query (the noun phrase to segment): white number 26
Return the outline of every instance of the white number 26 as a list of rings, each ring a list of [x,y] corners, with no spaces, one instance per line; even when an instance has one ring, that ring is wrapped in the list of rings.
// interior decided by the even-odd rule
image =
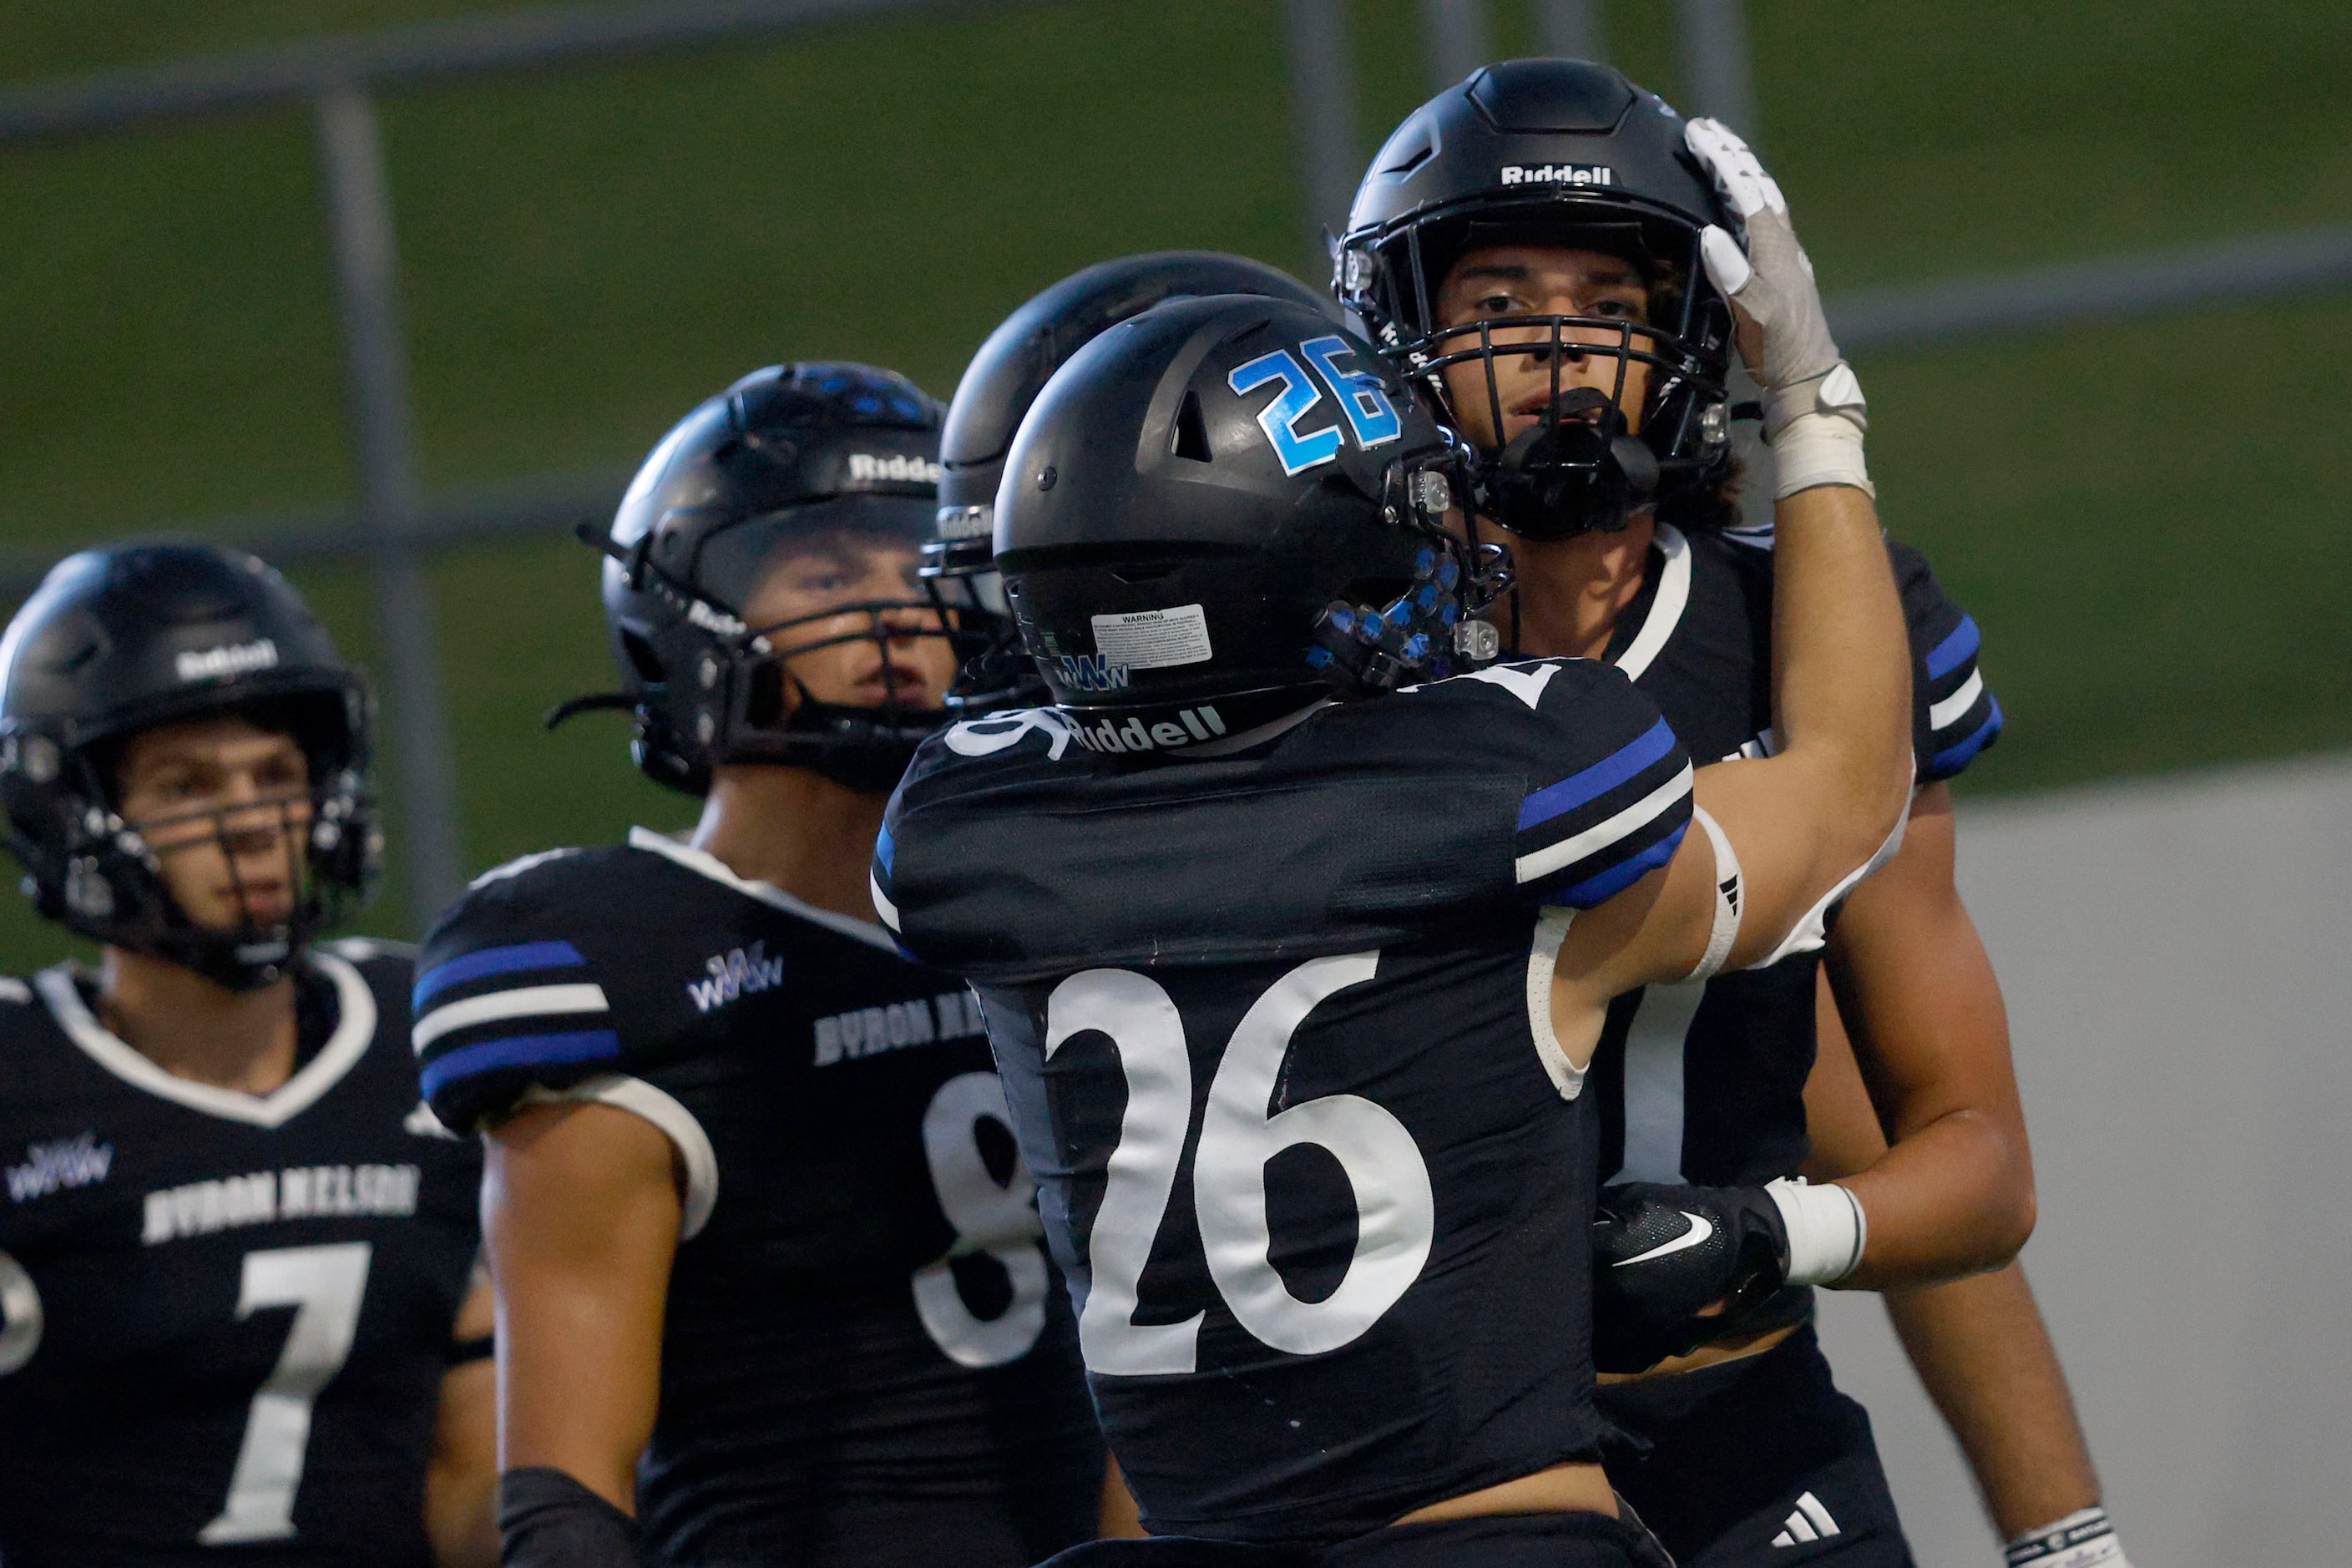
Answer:
[[[1332,1351],[1360,1337],[1405,1293],[1425,1265],[1433,1235],[1433,1199],[1426,1165],[1405,1126],[1389,1110],[1360,1095],[1332,1094],[1267,1114],[1294,1034],[1313,1008],[1335,993],[1374,977],[1377,952],[1318,958],[1292,969],[1257,999],[1236,1026],[1212,1080],[1194,1155],[1194,1204],[1208,1273],[1242,1328],[1271,1348],[1299,1355]],[[1044,1051],[1048,1058],[1075,1034],[1098,1030],[1114,1042],[1129,1092],[1118,1141],[1108,1163],[1106,1188],[1088,1240],[1093,1283],[1078,1323],[1085,1363],[1098,1374],[1134,1375],[1193,1372],[1202,1312],[1174,1324],[1136,1324],[1138,1284],[1170,1203],[1191,1120],[1192,1074],[1182,1018],[1160,984],[1135,972],[1102,969],[1069,976],[1049,996]],[[1319,1145],[1347,1173],[1357,1210],[1357,1246],[1338,1289],[1318,1301],[1295,1297],[1272,1263],[1265,1178],[1269,1161],[1293,1144]]]

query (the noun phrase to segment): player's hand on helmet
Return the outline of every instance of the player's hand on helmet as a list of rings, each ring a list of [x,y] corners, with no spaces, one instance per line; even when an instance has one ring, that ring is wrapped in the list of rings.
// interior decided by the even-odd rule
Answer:
[[[1750,373],[1762,390],[1767,440],[1774,439],[1791,421],[1808,413],[1835,414],[1866,427],[1866,408],[1859,384],[1831,335],[1811,265],[1792,229],[1784,195],[1743,140],[1719,121],[1701,117],[1686,123],[1685,140],[1690,151],[1708,171],[1727,205],[1741,218],[1746,233],[1745,246],[1723,227],[1710,225],[1701,234],[1702,259],[1709,279],[1734,307],[1738,345]]]
[[[1717,1337],[1788,1281],[1789,1241],[1780,1209],[1766,1188],[1624,1183],[1601,1189],[1593,1227],[1594,1364],[1601,1372],[1638,1372]]]

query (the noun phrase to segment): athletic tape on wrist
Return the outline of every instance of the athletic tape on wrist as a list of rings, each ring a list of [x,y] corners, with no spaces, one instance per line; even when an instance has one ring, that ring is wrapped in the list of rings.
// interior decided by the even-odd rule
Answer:
[[[1715,855],[1716,903],[1708,943],[1699,963],[1682,979],[1682,984],[1703,982],[1717,973],[1727,961],[1739,931],[1744,894],[1741,865],[1726,834],[1708,812],[1694,805],[1694,816],[1711,842]]]
[[[2008,1568],[2129,1568],[2117,1535],[2103,1507],[2094,1505],[2041,1528],[2020,1534],[2006,1543],[2005,1559]]]
[[[1867,1224],[1861,1204],[1850,1189],[1833,1184],[1812,1187],[1801,1179],[1780,1178],[1767,1184],[1766,1189],[1780,1214],[1789,1242],[1788,1285],[1832,1285],[1845,1279],[1858,1267],[1866,1247]]]
[[[1785,499],[1806,489],[1827,485],[1845,485],[1874,497],[1874,487],[1867,475],[1862,429],[1843,414],[1815,412],[1805,413],[1790,422],[1769,442],[1777,471],[1776,499]]]

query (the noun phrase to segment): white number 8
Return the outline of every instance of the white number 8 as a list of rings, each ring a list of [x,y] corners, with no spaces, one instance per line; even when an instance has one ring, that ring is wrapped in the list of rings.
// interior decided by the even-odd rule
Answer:
[[[37,1286],[28,1272],[13,1257],[0,1251],[0,1376],[16,1372],[30,1361],[43,1339],[45,1321],[41,1299]]]
[[[1358,1095],[1331,1095],[1266,1114],[1294,1034],[1315,1006],[1341,989],[1373,979],[1378,953],[1318,958],[1296,967],[1258,998],[1236,1027],[1211,1085],[1194,1164],[1195,1208],[1208,1269],[1223,1300],[1246,1331],[1274,1349],[1295,1354],[1320,1353],[1349,1343],[1370,1329],[1409,1289],[1427,1261],[1434,1228],[1433,1197],[1425,1163],[1404,1125],[1389,1110]],[[1172,1193],[1191,1106],[1191,1071],[1181,1016],[1160,985],[1133,972],[1095,969],[1066,979],[1048,998],[1045,1057],[1076,1033],[1098,1030],[1113,1040],[1128,1086],[1128,1106],[1088,1245],[1094,1280],[1079,1321],[1086,1363],[1099,1374],[1192,1373],[1202,1313],[1177,1324],[1136,1325],[1137,1285]],[[1338,1289],[1312,1303],[1294,1296],[1271,1262],[1265,1171],[1276,1153],[1302,1142],[1322,1147],[1340,1163],[1354,1194],[1358,1243]]]
[[[942,1082],[925,1111],[921,1130],[929,1173],[941,1212],[958,1234],[948,1254],[915,1272],[911,1286],[920,1321],[940,1350],[961,1365],[975,1369],[1008,1363],[1027,1352],[1042,1332],[1049,1279],[1038,1238],[1042,1227],[1034,1205],[1034,1182],[1017,1158],[1004,1184],[991,1174],[978,1142],[980,1121],[1008,1121],[1002,1081],[992,1071],[971,1071]],[[1006,1270],[1012,1293],[1010,1304],[993,1319],[980,1319],[966,1304],[951,1271],[951,1259],[984,1251]]]

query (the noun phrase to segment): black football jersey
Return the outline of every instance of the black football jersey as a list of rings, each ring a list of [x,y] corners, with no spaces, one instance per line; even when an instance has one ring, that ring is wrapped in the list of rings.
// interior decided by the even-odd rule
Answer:
[[[1601,1113],[1601,1159],[1603,1179],[1749,1185],[1796,1173],[1809,1151],[1802,1093],[1815,1054],[1815,987],[1821,954],[1817,937],[1763,967],[1720,974],[1703,984],[1654,987],[1619,998],[1591,1070],[1593,1094]],[[1643,593],[1620,619],[1606,657],[1654,700],[1701,763],[1770,752],[1770,533],[1688,534],[1662,524]],[[1944,594],[1918,552],[1895,542],[1891,548],[1914,653],[1915,753],[1919,784],[1952,778],[2000,733],[2002,712],[1977,667],[1978,626]],[[1808,1297],[1792,1292],[1783,1311],[1801,1312]]]
[[[856,1532],[859,1500],[955,1499],[1035,1523],[1019,1560],[1033,1561],[1091,1534],[1104,1458],[1080,1374],[1070,1309],[1051,1282],[1029,1176],[1016,1157],[981,1013],[960,980],[908,961],[882,929],[811,906],[660,835],[637,829],[626,846],[533,856],[486,875],[427,934],[416,984],[415,1038],[424,1088],[442,1120],[467,1128],[546,1093],[607,1103],[638,1113],[669,1136],[687,1174],[681,1239],[669,1279],[656,1428],[640,1475],[639,1517],[669,1562],[797,1563],[822,1535]],[[874,1540],[856,1561],[890,1562],[891,1542]]]
[[[69,966],[0,984],[0,1149],[7,1186],[0,1230],[0,1553],[10,1568],[105,1564],[427,1565],[431,1561],[423,1525],[424,1486],[456,1319],[478,1257],[478,1149],[448,1134],[421,1105],[406,1043],[412,965],[405,951],[353,940],[314,949],[297,975],[322,1039],[281,1089],[259,1097],[175,1079],[101,1026]]]
[[[1600,902],[1670,858],[1689,820],[1690,765],[1669,727],[1624,679],[1590,660],[1541,660],[1317,711],[1261,748],[1217,760],[1118,759],[1087,751],[1051,710],[970,721],[927,742],[895,798],[875,863],[877,904],[914,953],[975,980],[1055,1254],[1068,1279],[1097,1410],[1148,1524],[1156,1531],[1243,1541],[1332,1541],[1379,1526],[1413,1508],[1592,1452],[1588,1290],[1595,1120],[1549,1024],[1551,966],[1573,909]]]

